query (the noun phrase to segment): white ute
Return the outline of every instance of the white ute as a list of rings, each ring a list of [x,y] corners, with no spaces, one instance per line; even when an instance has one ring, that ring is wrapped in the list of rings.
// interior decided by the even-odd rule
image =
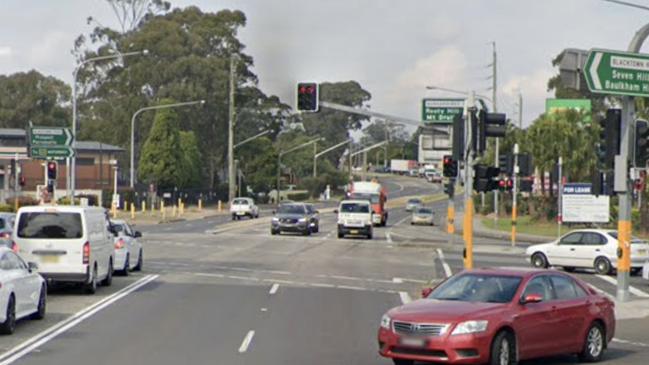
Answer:
[[[246,216],[252,218],[259,218],[259,208],[255,204],[253,199],[249,198],[242,198],[234,198],[230,207],[230,211],[232,216],[232,220],[237,220],[242,218]]]
[[[343,200],[340,204],[338,209],[335,211],[338,215],[338,238],[342,238],[346,235],[363,235],[372,240],[373,230],[373,215],[371,206],[369,201],[363,200]]]

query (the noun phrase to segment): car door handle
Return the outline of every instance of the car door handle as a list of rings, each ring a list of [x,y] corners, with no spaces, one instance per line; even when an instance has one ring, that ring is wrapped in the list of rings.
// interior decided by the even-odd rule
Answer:
[[[575,251],[575,248],[571,248],[570,251]]]
[[[600,252],[600,249],[595,249],[596,252]]]

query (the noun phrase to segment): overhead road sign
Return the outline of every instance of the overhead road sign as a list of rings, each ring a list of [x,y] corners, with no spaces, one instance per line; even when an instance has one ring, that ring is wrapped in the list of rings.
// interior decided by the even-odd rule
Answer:
[[[452,124],[456,116],[461,116],[463,113],[465,105],[465,100],[460,98],[426,98],[422,100],[422,121],[425,123],[437,123]]]
[[[35,146],[71,146],[73,138],[70,128],[55,127],[32,127],[30,134],[30,145]]]
[[[48,147],[34,146],[30,146],[30,157],[38,159],[62,159],[76,156],[75,155],[74,150],[71,146],[52,146]]]
[[[609,50],[594,49],[589,52],[585,66],[583,70],[586,81],[591,92],[596,93],[631,96],[649,97],[649,54],[633,53]]]

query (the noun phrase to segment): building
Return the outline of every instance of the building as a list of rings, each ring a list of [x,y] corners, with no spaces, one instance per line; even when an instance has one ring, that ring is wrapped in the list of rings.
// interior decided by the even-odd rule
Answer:
[[[2,202],[9,197],[13,197],[16,177],[11,170],[12,160],[18,158],[18,164],[21,170],[19,177],[23,182],[22,191],[36,192],[38,185],[45,185],[45,160],[33,160],[27,156],[27,134],[25,130],[0,128],[0,185],[2,189],[0,196]],[[96,195],[97,191],[113,189],[114,170],[109,160],[117,160],[125,150],[113,145],[91,141],[76,141],[76,191],[93,191]],[[57,189],[58,195],[65,194],[67,169],[66,160],[60,160],[58,168]]]

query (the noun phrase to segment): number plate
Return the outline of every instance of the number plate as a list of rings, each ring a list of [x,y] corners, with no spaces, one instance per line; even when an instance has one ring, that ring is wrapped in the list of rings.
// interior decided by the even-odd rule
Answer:
[[[59,256],[57,255],[44,255],[40,257],[42,261],[44,263],[50,264],[57,263],[59,262]]]
[[[639,250],[637,251],[639,255],[647,255],[647,250],[641,249],[643,250]]]
[[[416,338],[401,338],[400,343],[405,346],[416,347],[423,347],[426,345],[426,341],[424,339]]]
[[[240,211],[235,214],[239,215],[245,215],[245,212],[242,212]]]
[[[357,230],[350,230],[350,234],[357,234],[360,232]]]

